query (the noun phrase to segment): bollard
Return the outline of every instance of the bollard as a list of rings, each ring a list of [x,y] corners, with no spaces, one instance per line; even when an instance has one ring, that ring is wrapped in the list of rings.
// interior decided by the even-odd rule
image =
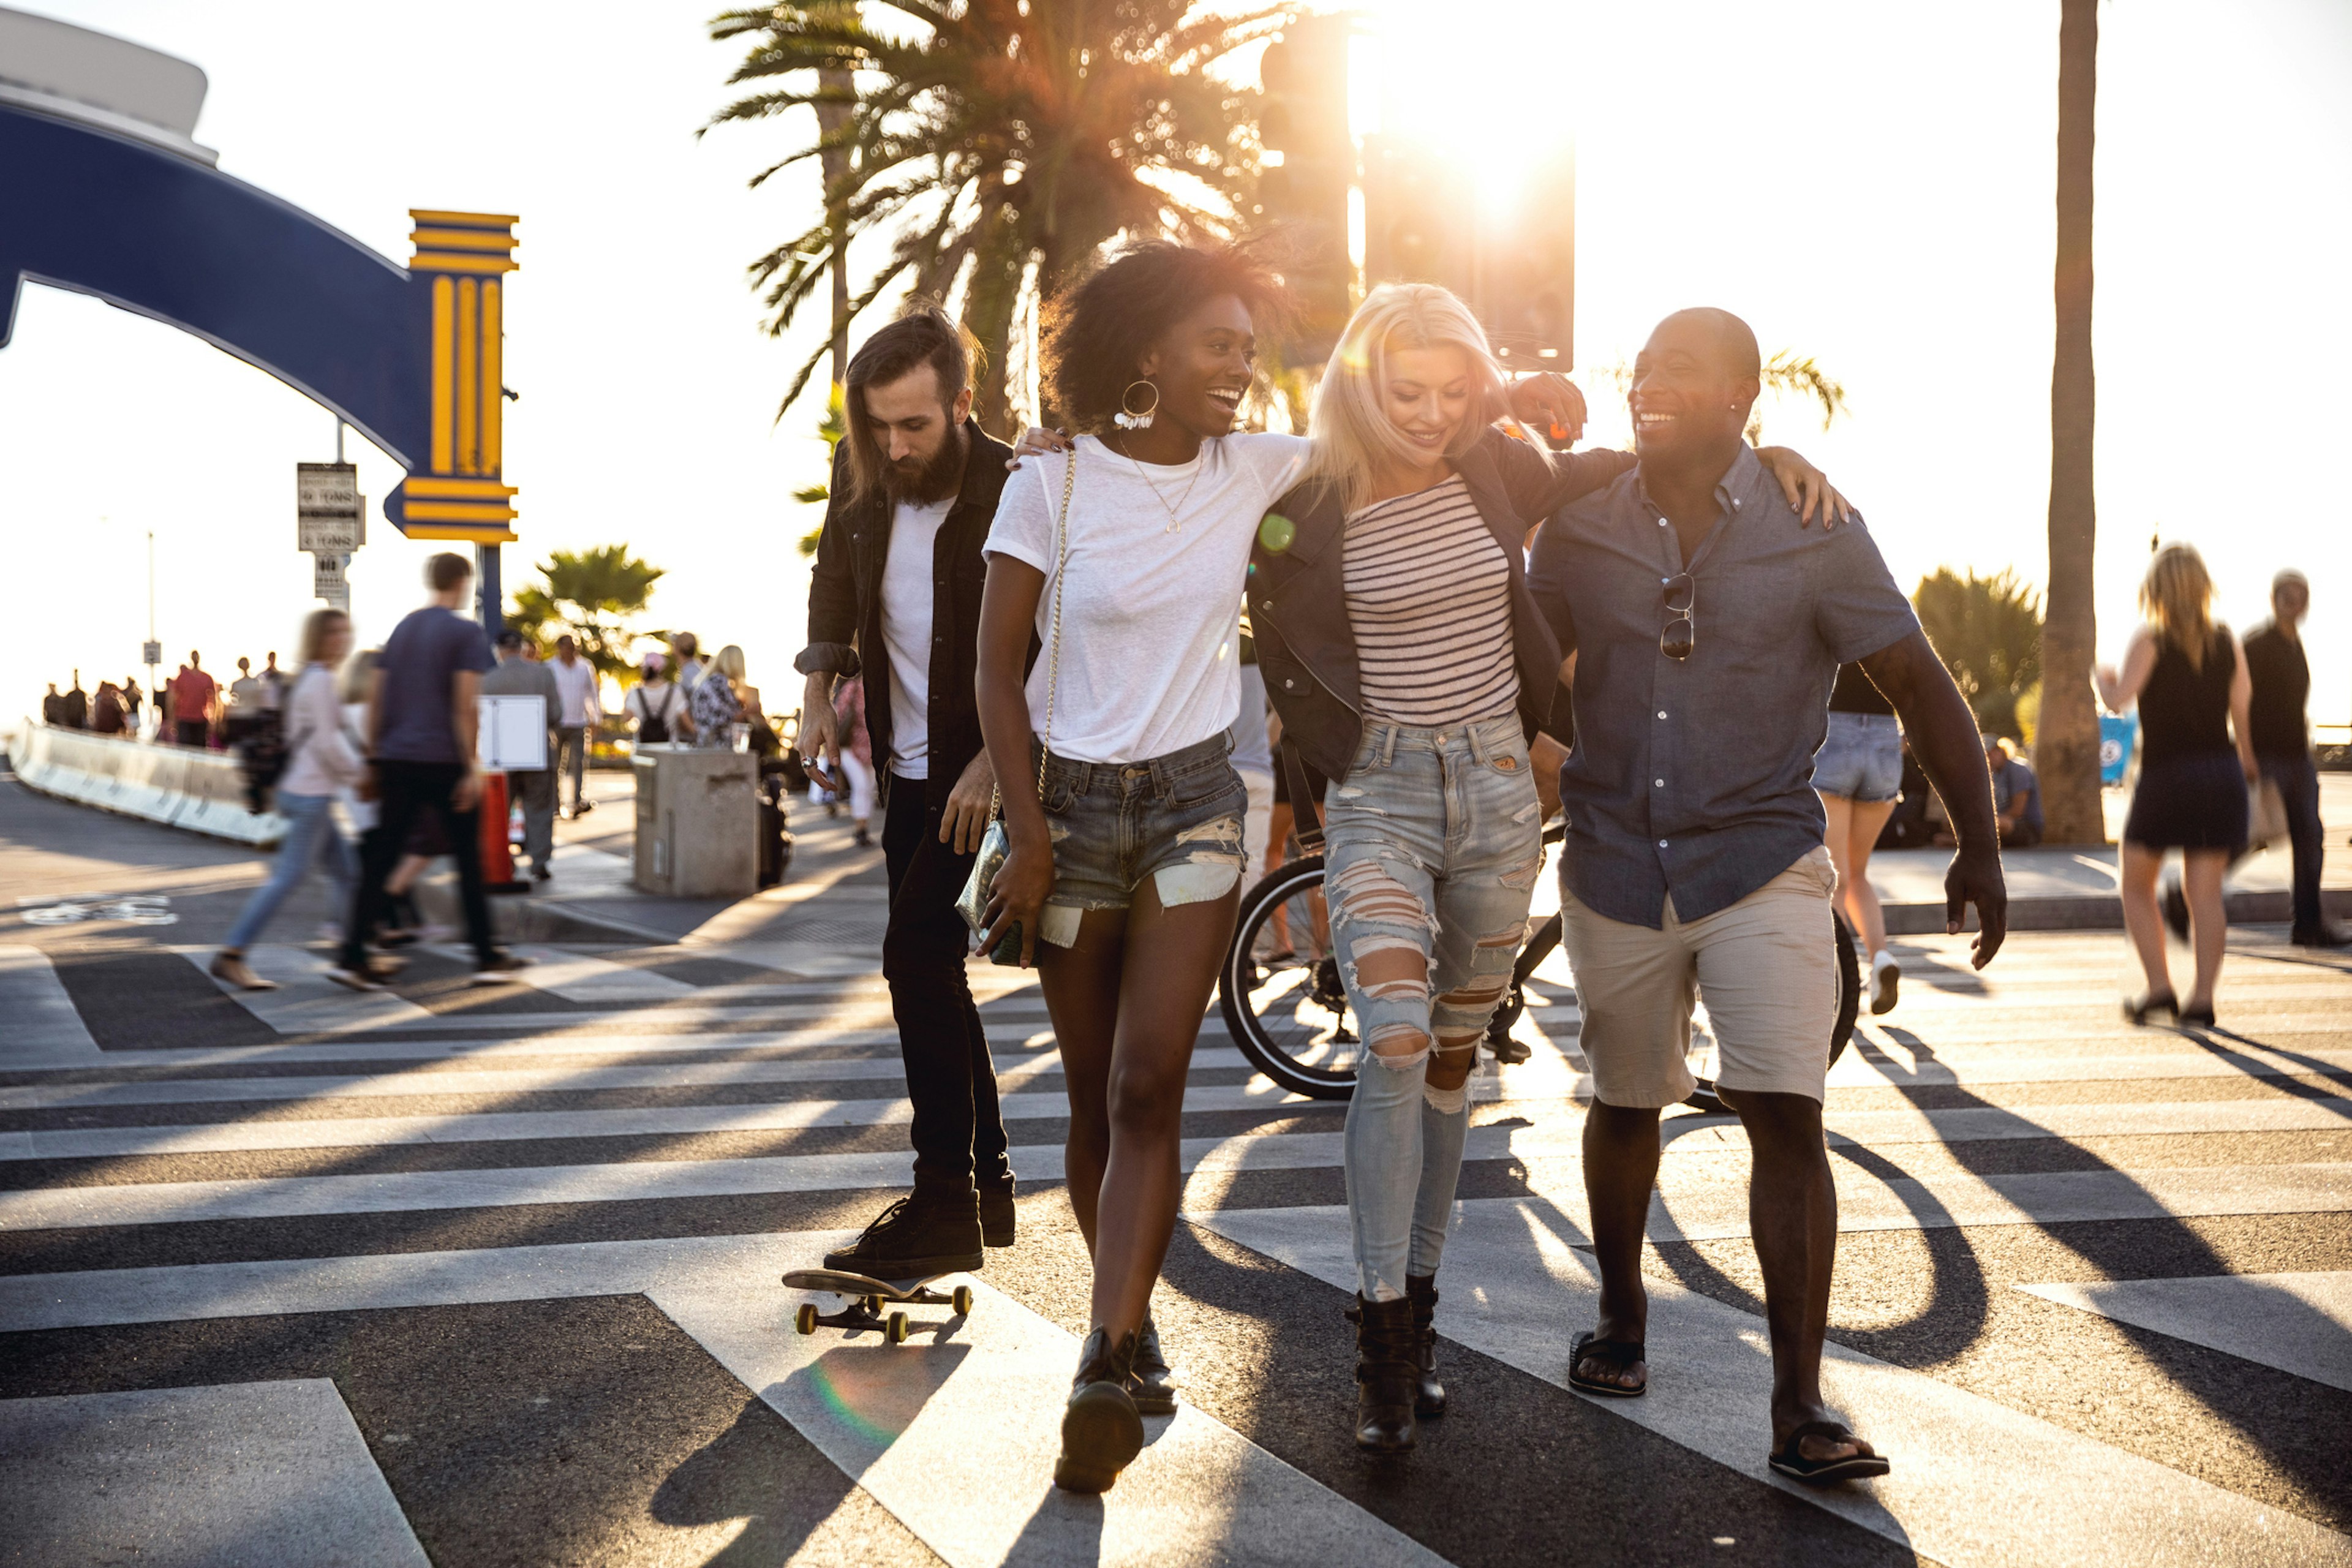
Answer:
[[[483,773],[481,797],[478,803],[478,833],[484,885],[488,891],[521,891],[522,885],[517,881],[509,837],[509,806],[507,776],[502,771]]]

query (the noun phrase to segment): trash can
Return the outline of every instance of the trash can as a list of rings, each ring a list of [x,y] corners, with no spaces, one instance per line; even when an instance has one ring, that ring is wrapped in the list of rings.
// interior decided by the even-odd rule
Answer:
[[[638,747],[633,758],[636,805],[633,884],[642,892],[664,896],[711,898],[748,896],[758,889],[756,757],[730,750],[657,744]]]

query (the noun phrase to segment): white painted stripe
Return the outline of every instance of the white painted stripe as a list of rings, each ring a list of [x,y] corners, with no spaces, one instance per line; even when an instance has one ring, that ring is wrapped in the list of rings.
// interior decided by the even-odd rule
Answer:
[[[919,1307],[917,1337],[897,1348],[825,1330],[803,1339],[789,1324],[796,1296],[773,1283],[783,1270],[812,1266],[853,1232],[589,1244],[0,1279],[0,1330],[642,1293],[957,1568],[1017,1563],[1228,1563],[1235,1542],[1249,1542],[1249,1562],[1311,1568],[1360,1562],[1443,1568],[1441,1559],[1192,1407],[1148,1424],[1151,1440],[1117,1489],[1076,1506],[1050,1489],[1059,1416],[1078,1349],[1076,1338],[982,1282],[970,1318],[927,1333],[946,1313]]]
[[[30,944],[0,944],[0,1068],[10,1069],[49,1065],[82,1065],[101,1056],[46,952]]]
[[[199,1124],[0,1132],[0,1160],[118,1157],[245,1151],[778,1131],[828,1126],[898,1125],[911,1121],[911,1103],[903,1097],[565,1111],[452,1113],[448,1115],[239,1121]],[[2352,1100],[2324,1102],[2283,1099],[2000,1109],[1832,1113],[1829,1142],[1838,1147],[2127,1135],[2165,1136],[2341,1130],[2352,1125]],[[1318,1103],[1285,1093],[1261,1077],[1243,1085],[1192,1085],[1185,1092],[1187,1112],[1301,1109]],[[1509,1101],[1547,1116],[1552,1125],[1515,1135],[1513,1155],[1573,1156],[1584,1112],[1566,1100]],[[1676,1116],[1666,1121],[1665,1158],[1745,1151],[1748,1141],[1739,1126],[1716,1119]],[[1005,1093],[1000,1102],[1005,1120],[1057,1119],[1068,1113],[1066,1095],[1050,1091]]]
[[[692,1106],[562,1112],[523,1112],[296,1121],[239,1121],[175,1127],[142,1127],[0,1133],[0,1159],[112,1157],[302,1148],[340,1148],[646,1135],[684,1135],[855,1126],[903,1125],[911,1122],[911,1101],[901,1098],[845,1100],[817,1100],[750,1105]],[[1184,1098],[1187,1112],[1250,1110],[1315,1104],[1259,1079],[1249,1085],[1189,1087]],[[1060,1091],[1001,1095],[1001,1113],[1010,1121],[1066,1117],[1069,1102]]]
[[[262,945],[248,951],[246,960],[258,975],[278,984],[278,989],[266,992],[242,991],[215,981],[219,988],[278,1033],[345,1032],[383,1027],[411,1028],[431,1025],[433,1014],[389,991],[358,994],[326,978],[326,966],[318,955],[298,947]],[[181,949],[182,954],[202,971],[206,970],[215,949]]]
[[[221,1384],[0,1400],[0,1482],[11,1559],[30,1563],[140,1563],[172,1568],[229,1563],[331,1563],[357,1568],[427,1568],[428,1562],[347,1406],[330,1378]]]
[[[545,946],[525,945],[511,950],[530,961],[530,967],[520,973],[520,979],[532,987],[571,1001],[586,1004],[667,1000],[693,995],[698,988],[657,972],[614,963],[603,959]],[[470,952],[460,953],[470,963]]]
[[[2061,1304],[2168,1335],[2347,1391],[2352,1391],[2352,1271],[2245,1275],[2099,1282],[2021,1285],[2018,1289]]]
[[[1768,1470],[1769,1361],[1762,1319],[1649,1276],[1652,1388],[1643,1399],[1594,1401],[1595,1405],[1953,1568],[2009,1568],[2014,1564],[2209,1568],[2215,1564],[2352,1564],[2352,1540],[2306,1521],[1947,1384],[1830,1343],[1822,1372],[1827,1397],[1894,1462],[1890,1477],[1843,1488],[1807,1489]],[[1446,1336],[1558,1386],[1566,1386],[1567,1341],[1597,1313],[1598,1281],[1573,1218],[1538,1199],[1469,1201],[1447,1248],[1438,1327]],[[1354,1288],[1345,1210],[1290,1208],[1200,1215],[1196,1223],[1336,1286]]]
[[[895,1152],[792,1155],[728,1160],[614,1162],[534,1167],[59,1187],[0,1193],[0,1231],[548,1204],[618,1202],[885,1186],[903,1182],[908,1155]],[[1841,1230],[1853,1231],[2131,1219],[2199,1215],[2317,1213],[2352,1209],[2352,1163],[2166,1169],[2132,1173],[2106,1171],[1977,1176],[1961,1172],[1885,1181],[1850,1167],[1839,1171]],[[1745,1172],[1668,1182],[1653,1199],[1649,1234],[1657,1240],[1731,1237],[1748,1234]],[[1203,1173],[1338,1168],[1341,1162],[1342,1133],[1295,1132],[1182,1141],[1181,1168]],[[1577,1142],[1559,1130],[1478,1128],[1469,1134],[1467,1158],[1574,1159]],[[1057,1180],[1064,1171],[1061,1146],[1028,1144],[1014,1150],[1015,1168],[1031,1180]],[[1570,1211],[1582,1213],[1581,1182],[1573,1174],[1546,1185]]]

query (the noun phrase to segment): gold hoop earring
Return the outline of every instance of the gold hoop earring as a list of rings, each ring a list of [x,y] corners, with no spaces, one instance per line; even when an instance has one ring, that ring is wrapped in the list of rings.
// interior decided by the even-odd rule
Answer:
[[[1113,425],[1121,430],[1140,430],[1150,428],[1153,423],[1160,400],[1160,392],[1155,384],[1146,379],[1139,379],[1129,384],[1122,392],[1121,410],[1113,416]],[[1151,393],[1151,405],[1139,413],[1129,408],[1134,388],[1139,385],[1150,388]]]

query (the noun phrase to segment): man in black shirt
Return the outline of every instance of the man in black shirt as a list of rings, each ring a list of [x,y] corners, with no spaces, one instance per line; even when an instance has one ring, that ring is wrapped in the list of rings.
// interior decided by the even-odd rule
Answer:
[[[2273,585],[2273,620],[2246,638],[2243,646],[2252,689],[2251,713],[2252,746],[2264,780],[2279,789],[2286,812],[2293,861],[2293,942],[2302,946],[2333,948],[2352,945],[2352,933],[2325,919],[2320,893],[2324,832],[2319,814],[2317,775],[2309,745],[2305,711],[2311,679],[2298,628],[2309,607],[2309,585],[2303,573],[2291,568],[2278,573]]]
[[[994,777],[982,742],[973,688],[983,555],[1011,451],[971,421],[970,354],[961,329],[935,306],[921,306],[872,335],[845,372],[846,436],[837,446],[810,594],[807,647],[794,661],[806,680],[800,745],[805,766],[829,788],[839,788],[841,740],[832,701],[835,680],[864,675],[866,721],[882,796],[890,907],[883,955],[912,1104],[913,1195],[888,1207],[853,1246],[827,1255],[824,1265],[891,1279],[981,1268],[985,1246],[1010,1247],[1014,1237],[1013,1180],[990,1051],[964,972],[970,934],[955,907],[989,817]]]

